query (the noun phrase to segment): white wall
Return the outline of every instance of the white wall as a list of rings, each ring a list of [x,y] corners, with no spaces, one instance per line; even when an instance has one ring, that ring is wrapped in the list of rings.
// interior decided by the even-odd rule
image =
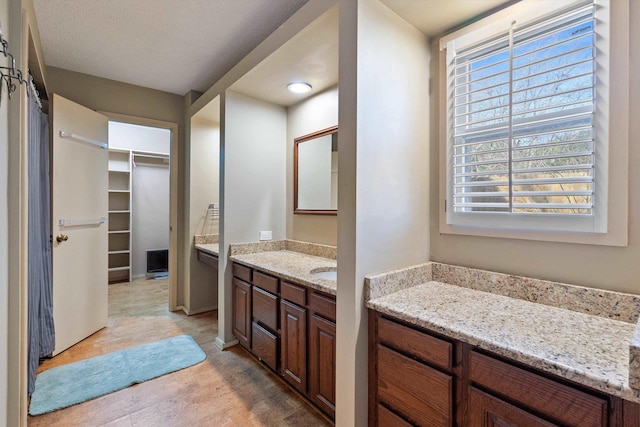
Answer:
[[[323,215],[309,215],[293,214],[294,205],[293,198],[293,163],[294,139],[323,129],[338,125],[338,87],[336,86],[292,106],[287,109],[287,145],[286,149],[287,163],[287,204],[286,208],[287,224],[287,238],[315,243],[337,245],[337,216]],[[340,129],[338,129],[338,151],[340,151]]]
[[[119,122],[109,121],[109,147],[130,150],[160,153],[169,155],[170,151],[170,130],[166,129],[143,126]]]
[[[257,241],[261,230],[272,230],[274,240],[286,238],[286,215],[287,133],[286,113],[285,108],[227,90],[222,98],[221,111],[221,120],[223,132],[221,140],[221,240],[219,262],[219,280],[225,285],[219,287],[219,299],[218,326],[219,334],[216,340],[220,346],[226,346],[235,341],[231,329],[231,314],[232,304],[231,281],[232,275],[230,265],[227,261],[229,244]]]
[[[618,291],[640,294],[640,262],[640,193],[638,186],[640,179],[640,121],[640,81],[632,77],[630,81],[629,130],[629,156],[623,156],[623,161],[629,161],[629,212],[628,247],[619,247],[579,244],[557,243],[498,238],[475,237],[440,233],[438,227],[438,203],[440,196],[438,175],[439,142],[437,137],[438,127],[433,125],[431,164],[432,177],[431,186],[431,258],[436,261],[495,271]],[[640,2],[631,0],[629,14],[615,7],[621,3],[612,1],[612,30],[619,31],[630,25],[630,76],[637,76],[640,72],[640,51],[637,47],[637,42],[640,38]],[[438,85],[434,85],[432,112],[432,123],[438,123]],[[434,82],[438,81],[438,60],[433,61]],[[615,150],[616,140],[610,141]],[[614,163],[609,170],[617,168]],[[615,93],[610,98],[615,101]],[[611,89],[615,90],[616,86],[612,84]],[[626,56],[628,52],[619,52]]]
[[[156,162],[146,162],[141,158],[137,158],[132,174],[132,277],[144,277],[146,273],[146,251],[152,249],[169,249],[170,196],[170,172],[168,163]]]
[[[379,2],[370,0],[340,3],[340,97],[338,279],[337,292],[337,346],[336,425],[367,426],[367,366],[368,354],[367,317],[363,299],[364,275],[404,267],[427,261],[429,253],[429,185],[429,47],[426,37]]]
[[[209,266],[197,261],[197,254],[193,245],[195,234],[217,234],[217,230],[209,226],[209,222],[206,218],[206,211],[210,203],[219,203],[220,128],[218,123],[198,118],[191,118],[190,156],[189,181],[189,252],[189,282],[188,293],[185,304],[189,314],[215,309],[218,305],[218,290],[217,271]]]

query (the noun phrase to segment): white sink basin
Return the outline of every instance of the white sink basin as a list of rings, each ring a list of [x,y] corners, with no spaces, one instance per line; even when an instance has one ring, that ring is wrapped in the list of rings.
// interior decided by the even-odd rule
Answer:
[[[315,269],[310,271],[310,274],[318,278],[331,281],[336,281],[337,279],[337,272],[335,268],[332,268],[328,267],[330,268],[325,268]]]

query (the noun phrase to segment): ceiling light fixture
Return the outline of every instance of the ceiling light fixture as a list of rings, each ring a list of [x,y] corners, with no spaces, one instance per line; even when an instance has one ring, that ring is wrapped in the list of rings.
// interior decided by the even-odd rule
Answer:
[[[287,85],[287,89],[292,92],[297,93],[305,93],[309,92],[312,88],[313,87],[309,84],[305,82],[292,82]]]

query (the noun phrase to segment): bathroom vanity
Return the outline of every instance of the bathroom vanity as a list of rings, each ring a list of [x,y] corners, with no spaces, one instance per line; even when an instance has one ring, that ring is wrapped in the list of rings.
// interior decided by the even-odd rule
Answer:
[[[439,426],[640,426],[640,392],[630,387],[638,374],[633,366],[634,336],[640,311],[640,297],[636,296],[434,263],[429,263],[419,267],[367,278],[369,316],[369,424],[376,426],[400,425]]]
[[[318,276],[326,276],[327,272],[336,270],[336,260],[285,249],[237,254],[238,248],[232,246],[230,259],[232,263],[233,331],[242,346],[280,376],[333,420],[335,411],[336,282]]]

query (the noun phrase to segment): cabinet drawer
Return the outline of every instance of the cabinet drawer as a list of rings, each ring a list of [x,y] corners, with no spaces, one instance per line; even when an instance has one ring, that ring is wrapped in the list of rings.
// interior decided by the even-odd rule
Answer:
[[[377,385],[380,402],[418,426],[451,426],[453,418],[452,400],[452,376],[443,373],[396,352],[382,345],[377,345],[378,373]]]
[[[377,426],[380,427],[394,426],[395,427],[411,427],[412,425],[397,415],[393,412],[382,405],[378,404],[377,407]]]
[[[452,362],[453,344],[443,340],[399,324],[379,316],[378,321],[378,338],[379,342],[446,370],[451,371],[452,367]]]
[[[265,290],[274,294],[278,293],[278,278],[263,273],[259,271],[254,271],[253,276],[253,284]]]
[[[581,427],[607,426],[608,401],[586,393],[539,375],[506,363],[483,354],[472,351],[470,355],[470,369],[469,376],[471,381],[503,396],[508,396],[509,400],[516,402],[536,412],[547,416],[563,425]]]
[[[218,269],[218,257],[216,256],[200,250],[197,250],[197,257],[198,261]]]
[[[306,306],[306,290],[303,286],[296,285],[282,280],[280,288],[280,295],[282,299],[292,302],[301,306]]]
[[[252,326],[252,350],[255,355],[273,369],[277,371],[277,360],[278,338],[274,335],[253,321]]]
[[[308,305],[310,310],[334,322],[336,321],[336,305],[335,298],[331,298],[315,292],[309,293],[309,303]]]
[[[278,300],[277,296],[263,290],[254,286],[252,289],[253,308],[252,312],[254,321],[259,322],[270,329],[274,332],[278,330]]]
[[[251,269],[245,266],[235,263],[233,263],[232,271],[234,276],[243,280],[250,283],[251,281]]]
[[[473,387],[469,387],[469,424],[473,426],[487,427],[494,426],[515,426],[538,427],[557,427],[557,425],[546,421],[532,414],[503,401],[495,397],[476,389]]]

